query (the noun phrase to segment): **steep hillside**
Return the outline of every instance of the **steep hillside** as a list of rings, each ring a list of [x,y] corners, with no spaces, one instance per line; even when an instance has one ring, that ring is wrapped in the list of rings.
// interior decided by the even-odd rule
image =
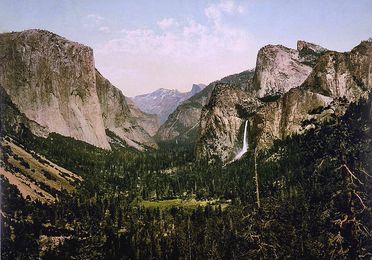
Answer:
[[[127,100],[120,90],[115,87],[96,70],[96,80],[97,92],[101,108],[105,128],[113,133],[122,140],[126,144],[139,150],[144,150],[143,146],[147,146],[155,148],[156,144],[151,137],[137,121],[137,118],[146,114],[142,113],[142,115],[137,114],[137,117],[133,116],[132,112],[135,111],[133,105],[130,107],[127,102]]]
[[[44,127],[46,133],[54,132],[86,142],[105,149],[111,149],[106,136],[96,89],[93,53],[92,49],[79,43],[72,42],[52,33],[41,30],[30,30],[22,32],[0,34],[0,84],[8,94],[12,101],[26,117]],[[40,133],[31,126],[31,130],[36,134]]]
[[[258,108],[253,116],[247,118],[250,123],[250,132],[251,148],[255,147],[261,149],[270,147],[274,140],[280,139],[284,139],[294,133],[302,133],[306,130],[313,127],[313,123],[328,120],[333,114],[339,102],[332,102],[333,99],[318,93],[304,90],[300,88],[294,88],[275,101],[269,102]],[[303,124],[304,120],[308,123]]]
[[[267,148],[276,139],[282,139],[294,133],[301,133],[306,129],[313,128],[316,123],[321,121],[328,120],[334,116],[338,117],[343,114],[350,102],[358,100],[361,97],[366,97],[372,86],[371,80],[372,48],[372,44],[367,42],[363,42],[347,53],[331,52],[327,52],[320,57],[313,71],[302,85],[298,88],[291,90],[275,102],[271,102],[257,111],[257,113],[253,118],[252,127],[257,136],[255,138],[259,148]],[[306,126],[302,122],[307,122]]]
[[[253,71],[249,70],[243,72],[225,77],[218,81],[213,82],[197,94],[180,104],[174,112],[169,116],[167,121],[161,126],[157,134],[157,138],[162,141],[171,141],[178,140],[190,142],[196,142],[199,129],[199,125],[202,108],[208,103],[213,90],[217,85],[225,83],[239,85],[242,89],[246,88],[249,81],[253,75]]]
[[[257,92],[257,96],[261,98],[267,96],[275,96],[283,94],[289,90],[302,84],[312,70],[311,63],[318,57],[313,53],[320,54],[326,50],[321,47],[315,48],[316,45],[299,41],[297,50],[288,48],[280,45],[269,45],[260,49],[257,56],[256,69],[253,84]]]
[[[48,135],[48,131],[42,126],[26,117],[25,114],[21,113],[15,104],[13,103],[3,87],[0,86],[0,138],[8,133],[20,134],[25,126],[27,129],[31,129],[35,134],[39,136],[44,136]]]
[[[126,96],[126,101],[130,111],[131,117],[135,120],[137,124],[143,128],[150,136],[154,136],[159,128],[160,126],[160,119],[158,115],[154,114],[149,114],[142,111],[141,111],[133,101],[133,100],[127,97]]]
[[[16,186],[23,198],[32,201],[38,201],[44,203],[51,203],[59,200],[59,197],[63,197],[69,193],[73,192],[82,180],[81,177],[64,168],[59,166],[33,151],[28,150],[20,144],[17,144],[12,138],[8,137],[0,140],[0,144],[2,148],[0,151],[0,176],[6,179],[11,184]]]
[[[228,161],[233,158],[242,141],[243,122],[249,120],[248,136],[251,150],[255,147],[261,149],[269,147],[274,140],[284,138],[294,133],[301,133],[308,129],[313,127],[316,123],[340,116],[345,110],[349,102],[357,99],[365,95],[370,83],[371,43],[365,41],[348,53],[342,53],[332,52],[314,44],[298,41],[297,51],[280,46],[269,45],[260,50],[258,54],[256,70],[252,85],[245,90],[250,98],[259,99],[255,106],[239,114],[235,111],[226,124],[215,124],[211,122],[218,122],[218,118],[225,118],[238,105],[244,103],[239,94],[234,101],[227,95],[215,95],[221,100],[208,104],[203,111],[201,118],[201,133],[197,146],[197,157],[200,159]],[[233,127],[235,116],[240,120],[240,131],[238,126]],[[232,141],[226,142],[226,138]],[[231,104],[227,107],[225,103]]]
[[[50,32],[42,30],[28,30],[28,31],[0,34],[0,88],[3,98],[1,103],[2,109],[2,128],[11,128],[18,129],[22,125],[31,130],[33,134],[46,138],[52,132],[83,141],[101,148],[110,149],[109,141],[113,138],[112,134],[119,138],[124,146],[131,146],[142,151],[147,147],[157,147],[150,135],[154,135],[159,125],[155,116],[142,113],[132,104],[128,105],[126,97],[94,68],[93,49],[78,43],[69,41],[64,38]],[[106,136],[107,129],[110,136]],[[19,110],[18,115],[14,110]]]
[[[329,52],[322,56],[319,60],[313,71],[304,83],[302,88],[334,98],[339,97],[344,97],[351,101],[359,98],[364,93],[371,88],[372,82],[372,42],[364,41],[349,52],[344,53],[334,52]]]
[[[237,153],[240,148],[238,137],[242,138],[241,134],[243,130],[245,119],[243,119],[253,113],[257,107],[261,104],[260,100],[251,95],[243,89],[234,85],[224,83],[216,86],[208,104],[203,108],[200,125],[200,136],[196,151],[198,156],[204,156],[210,160],[221,160],[224,162],[230,160],[231,153],[225,153],[228,152]],[[231,151],[232,147],[236,150]],[[205,158],[199,157],[200,160]],[[202,146],[204,150],[200,150]]]

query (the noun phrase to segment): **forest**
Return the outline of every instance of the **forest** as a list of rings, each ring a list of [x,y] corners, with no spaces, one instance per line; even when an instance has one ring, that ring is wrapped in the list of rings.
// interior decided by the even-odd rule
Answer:
[[[34,136],[26,129],[17,133],[9,131],[8,135],[28,149],[36,151],[58,164],[82,176],[84,180],[73,195],[61,194],[58,203],[46,204],[22,199],[16,187],[10,184],[5,178],[1,178],[2,218],[1,235],[2,259],[236,259],[326,259],[361,258],[370,259],[372,255],[371,193],[372,109],[370,99],[362,99],[357,103],[351,104],[344,115],[320,124],[302,135],[294,135],[284,140],[277,140],[270,149],[256,154],[252,146],[241,160],[225,165],[195,161],[193,144],[183,144],[161,143],[159,149],[142,153],[117,146],[111,151],[102,150],[80,141],[54,134],[45,139]],[[59,243],[44,242],[51,236]]]

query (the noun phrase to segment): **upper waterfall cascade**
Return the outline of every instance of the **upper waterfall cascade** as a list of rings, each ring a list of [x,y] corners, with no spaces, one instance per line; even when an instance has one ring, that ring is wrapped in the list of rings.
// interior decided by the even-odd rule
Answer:
[[[247,152],[248,148],[247,132],[248,124],[248,120],[246,120],[245,123],[244,133],[243,142],[243,146],[241,150],[239,152],[235,157],[234,160],[238,160],[239,159]]]

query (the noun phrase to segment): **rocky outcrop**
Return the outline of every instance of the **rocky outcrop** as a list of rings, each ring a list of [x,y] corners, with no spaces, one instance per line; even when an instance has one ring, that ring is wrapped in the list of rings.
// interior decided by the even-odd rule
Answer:
[[[292,49],[279,45],[269,45],[262,48],[258,53],[255,71],[251,71],[251,77],[243,79],[237,84],[241,87],[230,87],[229,93],[211,95],[220,100],[213,105],[209,104],[207,105],[201,117],[201,124],[200,134],[197,144],[197,157],[200,159],[229,161],[234,157],[241,143],[241,133],[245,121],[250,119],[249,130],[249,135],[251,139],[253,123],[258,120],[251,120],[254,114],[268,103],[278,100],[282,96],[291,89],[295,88],[302,84],[312,71],[312,66],[305,62],[318,58],[314,53],[318,54],[318,50],[310,50],[314,45],[302,42],[299,46],[298,50]],[[221,118],[227,115],[228,120],[225,125],[218,127],[212,123],[216,118]],[[241,98],[243,98],[250,101],[249,106]],[[238,106],[241,112],[239,114],[237,108]],[[231,83],[236,86],[236,81]]]
[[[300,86],[312,71],[312,67],[304,63],[303,63],[298,50],[292,49],[279,45],[269,45],[260,49],[257,56],[256,69],[253,83],[254,87],[257,91],[257,96],[260,97],[282,95],[292,88]]]
[[[137,124],[141,127],[152,137],[156,134],[160,126],[160,119],[158,115],[154,114],[149,114],[141,111],[136,105],[131,98],[126,98],[126,101],[128,105],[130,111],[131,117],[135,120]]]
[[[312,73],[304,83],[302,87],[311,91],[317,92],[330,97],[344,97],[350,101],[353,101],[359,98],[367,90],[371,89],[372,83],[372,43],[365,41],[354,48],[349,52],[344,53],[334,52],[329,52],[323,55],[319,60]]]
[[[196,140],[198,127],[202,108],[206,105],[208,101],[215,84],[210,84],[200,92],[194,96],[180,104],[174,112],[169,115],[167,120],[162,124],[157,133],[156,138],[161,141],[167,141],[178,140],[192,142]]]
[[[193,84],[190,92],[188,92],[190,96],[191,97],[202,91],[206,86],[207,85],[201,84]]]
[[[321,54],[329,50],[323,47],[312,43],[301,40],[297,41],[297,42],[297,49],[300,53],[301,52],[307,51],[308,53],[312,52],[315,54]],[[300,56],[304,56],[302,55],[300,54]]]
[[[196,149],[197,158],[200,160],[206,159],[210,161],[220,160],[226,162],[232,159],[238,151],[241,137],[242,128],[246,119],[250,115],[260,106],[261,102],[255,97],[248,92],[236,85],[222,83],[217,85],[207,106],[203,109],[200,122],[200,134],[198,143]]]
[[[302,126],[304,121],[312,122],[312,120],[322,121],[328,119],[328,116],[334,113],[330,106],[333,99],[318,93],[315,93],[298,88],[293,88],[276,101],[267,103],[261,107],[257,108],[256,113],[248,119],[251,121],[250,128],[250,135],[252,143],[252,147],[256,147],[260,150],[270,147],[273,141],[277,139],[283,139],[294,133],[302,133],[312,125],[308,125]],[[319,112],[316,111],[317,108]]]
[[[160,118],[160,122],[163,123],[167,120],[169,115],[176,110],[177,107],[184,101],[203,90],[206,86],[203,84],[193,84],[191,91],[183,93],[177,90],[173,89],[173,90],[161,88],[151,93],[137,96],[132,99],[135,103],[143,112],[158,115]]]
[[[172,141],[177,140],[191,143],[196,142],[199,130],[199,123],[202,112],[202,108],[208,103],[213,90],[216,85],[224,83],[238,85],[243,89],[247,87],[246,83],[253,77],[253,70],[248,70],[240,73],[228,76],[218,81],[213,82],[210,84],[200,92],[185,101],[177,107],[176,111],[171,114],[166,121],[160,128],[157,134],[157,139],[164,141]]]
[[[328,119],[333,113],[337,116],[341,115],[345,110],[348,103],[357,100],[363,96],[367,96],[367,91],[372,88],[371,79],[372,49],[372,43],[363,42],[350,52],[342,53],[331,51],[326,51],[320,47],[313,44],[309,46],[299,43],[299,49],[311,48],[318,52],[322,50],[323,54],[318,58],[314,69],[309,76],[301,86],[291,90],[274,102],[270,102],[265,106],[258,110],[253,119],[253,126],[256,135],[257,147],[261,149],[269,147],[275,139],[282,139],[294,133],[301,133],[312,126],[313,121],[319,122]],[[303,126],[303,122],[308,122],[309,124]]]
[[[320,56],[326,52],[330,51],[329,50],[325,48],[315,44],[303,41],[298,41],[297,44],[297,50],[299,53],[299,60],[304,64],[309,66],[314,67],[318,60]]]
[[[106,136],[102,116],[102,112],[99,104],[96,90],[94,62],[92,49],[78,43],[72,42],[52,33],[41,30],[29,30],[23,32],[0,34],[0,84],[5,90],[14,104],[27,118],[41,126],[46,134],[54,132],[80,140],[105,149],[111,149]],[[30,130],[35,134],[40,135],[40,131],[30,125]]]
[[[25,129],[33,129],[33,131],[36,135],[46,137],[49,133],[47,129],[34,121],[27,118],[24,114],[20,112],[16,105],[13,103],[3,87],[0,86],[0,138],[7,134],[16,135],[21,135]]]
[[[132,103],[128,104],[127,98],[95,69],[92,49],[78,43],[72,42],[50,32],[42,30],[29,30],[24,32],[0,34],[0,91],[2,95],[1,104],[2,119],[1,126],[2,131],[18,130],[21,126],[30,129],[33,134],[44,137],[53,132],[80,140],[105,149],[111,149],[109,142],[113,140],[112,134],[119,138],[125,146],[131,146],[143,151],[146,147],[158,147],[151,136],[155,134],[160,124],[156,116],[143,113]]]
[[[96,70],[96,78],[97,80],[96,84],[99,101],[102,111],[102,115],[104,123],[105,129],[107,129],[116,135],[116,136],[125,141],[126,144],[140,150],[144,149],[143,145],[155,148],[156,144],[148,133],[138,123],[137,118],[134,117],[132,113],[134,111],[133,104],[131,109],[127,102],[127,100],[120,90],[115,87]]]
[[[371,87],[372,43],[363,42],[348,53],[340,53],[327,50],[314,44],[298,41],[298,50],[293,50],[280,46],[269,46],[262,48],[257,59],[257,65],[252,88],[247,87],[244,94],[240,88],[233,88],[225,94],[218,94],[212,93],[212,97],[219,98],[220,102],[212,101],[206,106],[201,118],[201,133],[197,146],[197,155],[199,159],[218,160],[226,162],[234,156],[241,141],[236,142],[241,136],[243,122],[249,119],[249,139],[251,144],[250,148],[264,149],[270,146],[275,139],[282,139],[295,133],[301,133],[312,127],[314,122],[319,122],[335,116],[341,115],[349,102],[354,101],[367,94]],[[244,111],[250,112],[240,115],[234,111],[237,105],[245,104],[241,98],[241,97],[252,100]],[[228,120],[219,124],[213,123],[223,121],[218,118],[227,118]],[[256,98],[261,102],[252,102]],[[233,111],[230,115],[227,111]]]

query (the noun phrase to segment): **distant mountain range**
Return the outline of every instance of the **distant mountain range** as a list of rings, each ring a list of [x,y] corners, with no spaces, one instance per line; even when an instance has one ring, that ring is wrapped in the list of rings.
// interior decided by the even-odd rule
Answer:
[[[93,49],[44,30],[28,30],[26,31],[0,34],[0,133],[14,132],[21,133],[25,127],[37,136],[46,137],[53,133],[79,140],[107,150],[114,149],[117,145],[134,148],[140,151],[157,148],[160,142],[182,142],[195,144],[196,158],[200,160],[229,162],[241,148],[244,125],[248,120],[248,131],[249,149],[263,150],[269,148],[275,140],[283,139],[294,134],[300,134],[314,127],[314,122],[319,123],[342,115],[349,103],[357,101],[371,90],[371,73],[372,43],[368,40],[361,43],[349,52],[339,53],[305,41],[298,41],[296,50],[280,45],[267,45],[259,50],[255,69],[228,76],[207,86],[200,84],[194,84],[189,92],[183,93],[176,90],[162,89],[130,99],[126,97],[102,75],[94,68]]]
[[[160,118],[160,122],[163,123],[165,122],[170,114],[175,111],[178,106],[184,101],[188,99],[203,90],[206,86],[203,84],[194,84],[189,92],[181,92],[177,90],[173,89],[167,89],[161,88],[153,92],[146,94],[136,96],[132,99],[134,102],[143,112],[158,115]]]
[[[171,113],[166,121],[162,124],[157,133],[156,138],[159,141],[179,141],[193,143],[196,141],[198,133],[201,113],[204,106],[208,104],[211,95],[216,85],[224,83],[228,84],[228,83],[240,85],[243,89],[245,87],[245,83],[252,79],[254,73],[254,69],[252,70],[247,70],[236,74],[230,75],[219,80],[212,82],[201,91],[180,104],[175,111]]]

